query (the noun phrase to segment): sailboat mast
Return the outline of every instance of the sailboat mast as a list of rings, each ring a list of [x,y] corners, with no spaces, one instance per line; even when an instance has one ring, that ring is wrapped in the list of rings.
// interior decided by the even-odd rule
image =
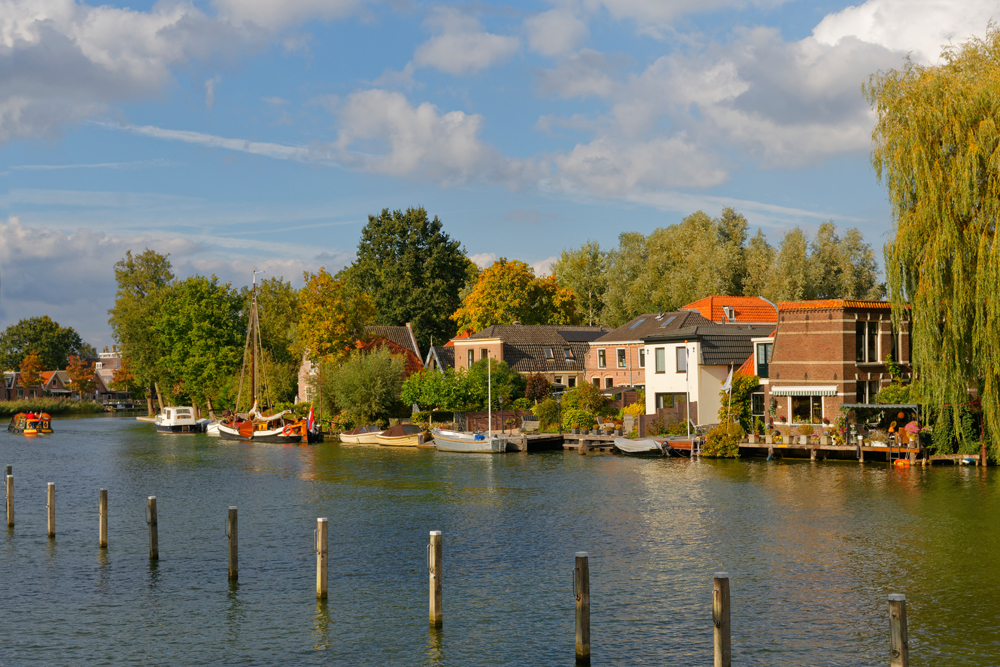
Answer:
[[[491,373],[491,356],[488,355],[488,419],[489,441],[492,442],[492,396],[491,392],[492,388]]]
[[[251,400],[250,398],[251,409],[256,405],[257,399],[257,388],[256,347],[255,322],[256,318],[256,287],[255,283],[256,275],[255,271],[251,294],[250,329],[250,347],[251,369]]]

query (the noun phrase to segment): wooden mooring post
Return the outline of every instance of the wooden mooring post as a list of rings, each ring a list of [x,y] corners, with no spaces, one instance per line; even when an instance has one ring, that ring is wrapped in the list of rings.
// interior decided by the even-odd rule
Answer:
[[[234,581],[238,580],[238,532],[237,509],[236,505],[228,507],[228,514],[226,526],[226,534],[228,538],[228,568],[230,581]]]
[[[107,524],[108,514],[108,502],[107,489],[99,489],[99,501],[98,505],[99,515],[99,548],[107,548],[108,544],[108,528]]]
[[[46,505],[47,511],[47,535],[50,539],[55,537],[55,484],[50,481],[47,485]]]
[[[5,496],[6,500],[7,525],[9,528],[14,526],[14,494],[13,477],[8,466],[8,472],[6,476]]]
[[[317,558],[316,565],[317,569],[316,578],[316,588],[317,598],[322,600],[328,597],[328,518],[317,518],[317,525],[314,536],[315,540],[315,547]]]
[[[890,630],[890,667],[908,667],[908,640],[905,595],[901,594],[890,594],[888,598]]]
[[[440,628],[443,624],[443,590],[442,585],[443,545],[442,531],[429,531],[430,539],[427,549],[427,562],[429,574],[429,622],[431,627]]]
[[[149,556],[151,560],[158,560],[158,529],[157,506],[157,501],[155,496],[149,496],[147,502],[147,509],[146,518],[149,534]]]
[[[573,583],[574,587],[575,607],[575,649],[576,665],[589,666],[591,662],[590,615],[589,560],[588,552],[576,552]]]
[[[731,636],[730,613],[730,595],[729,576],[728,572],[716,572],[714,576],[713,599],[714,649],[714,667],[731,667]]]

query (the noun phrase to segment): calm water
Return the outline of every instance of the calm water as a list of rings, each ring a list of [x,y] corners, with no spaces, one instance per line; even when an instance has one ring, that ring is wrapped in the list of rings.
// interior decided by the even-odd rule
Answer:
[[[880,464],[738,461],[637,460],[611,456],[552,453],[482,456],[328,444],[312,447],[234,444],[202,436],[157,436],[150,426],[121,418],[55,421],[56,435],[34,441],[0,431],[0,464],[14,464],[17,524],[0,543],[0,664],[82,664],[565,665],[573,664],[572,558],[578,549],[591,552],[593,664],[706,666],[712,663],[711,587],[714,570],[731,572],[734,663],[742,665],[888,665],[886,594],[907,593],[912,665],[1000,665],[998,562],[1000,474],[967,467],[890,471]],[[428,631],[425,549],[429,529],[445,531],[445,627],[440,633]],[[330,600],[323,606],[315,601],[312,535],[318,515],[330,518]],[[228,505],[240,507],[240,583],[228,584],[224,524]],[[161,561],[149,565],[144,505],[148,494],[158,498]],[[109,488],[109,550],[98,550],[96,503],[99,487]],[[45,538],[45,486],[56,482],[57,538]]]

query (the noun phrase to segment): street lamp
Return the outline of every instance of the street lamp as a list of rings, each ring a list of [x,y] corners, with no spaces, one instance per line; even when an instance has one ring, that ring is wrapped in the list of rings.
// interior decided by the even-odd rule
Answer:
[[[562,435],[561,416],[561,404],[562,394],[558,393],[554,396],[557,404],[558,426],[559,430],[559,434]]]
[[[503,435],[505,429],[503,414],[503,396],[502,393],[499,397],[499,406],[501,425],[501,432]]]

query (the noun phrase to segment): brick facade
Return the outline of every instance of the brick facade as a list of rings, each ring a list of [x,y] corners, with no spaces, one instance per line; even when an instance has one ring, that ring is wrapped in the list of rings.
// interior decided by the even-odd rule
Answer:
[[[778,303],[779,319],[768,374],[768,383],[764,388],[766,405],[770,405],[772,397],[777,401],[776,417],[785,416],[794,424],[809,420],[815,423],[825,418],[834,423],[843,403],[868,403],[877,391],[891,382],[891,376],[884,360],[891,352],[906,378],[910,373],[910,349],[908,327],[904,321],[894,337],[890,306],[885,302],[840,300]],[[806,418],[804,405],[807,401],[814,401]],[[806,393],[815,389],[814,396]]]
[[[585,380],[602,388],[624,386],[641,387],[645,385],[645,374],[644,345],[641,341],[617,343],[613,342],[603,343],[595,341],[590,347],[585,358]],[[624,351],[625,365],[619,363],[619,350]],[[601,363],[601,351],[604,351],[604,364]]]

